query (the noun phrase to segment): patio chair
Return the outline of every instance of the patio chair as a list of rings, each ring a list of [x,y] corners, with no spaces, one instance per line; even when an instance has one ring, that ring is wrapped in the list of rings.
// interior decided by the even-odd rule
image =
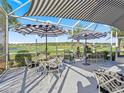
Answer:
[[[41,74],[47,74],[47,72],[46,68],[44,64],[39,64],[39,66],[37,68],[37,72],[41,72]]]
[[[47,63],[46,68],[49,74],[49,72],[52,72],[57,71],[58,73],[61,69],[62,70],[63,65],[62,64],[62,60],[59,58],[55,58],[51,60],[50,60],[48,64]]]
[[[63,61],[66,63],[70,64],[75,63],[75,57],[73,52],[71,51],[68,51],[64,52],[64,57]]]
[[[57,57],[54,62],[58,65],[58,69],[61,70],[65,69],[64,68],[63,58],[61,57],[59,58]]]
[[[28,60],[25,56],[24,60],[25,58],[25,62],[26,66],[31,68],[39,66],[39,62],[33,62],[32,60]]]
[[[98,85],[101,91],[109,91],[107,92],[102,92],[105,93],[124,93],[124,76],[117,74],[119,73],[111,72],[105,72],[107,71],[102,72],[98,71],[98,73],[96,70],[95,74],[99,85]]]
[[[59,72],[58,70],[58,66],[57,65],[53,63],[48,63],[50,64],[46,65],[47,73],[54,72],[56,71]]]
[[[46,74],[47,73],[46,70],[45,65],[42,64],[38,62],[34,62],[30,60],[29,61],[26,57],[25,60],[26,66],[31,68],[36,67],[36,72],[40,72],[42,74]]]
[[[104,59],[103,54],[99,53],[90,53],[88,56],[88,61],[93,62],[104,62]]]
[[[88,62],[93,62],[91,63],[96,62],[96,57],[95,53],[90,53],[86,56],[89,56],[87,58]]]

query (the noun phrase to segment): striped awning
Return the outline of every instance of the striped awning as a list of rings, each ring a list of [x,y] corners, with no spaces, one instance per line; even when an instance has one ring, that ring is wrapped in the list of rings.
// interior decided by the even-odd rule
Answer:
[[[62,18],[76,19],[79,20],[85,20],[87,21],[99,23],[106,24],[117,27],[118,28],[121,30],[124,30],[124,0],[31,0],[32,3],[30,8],[29,11],[23,16],[50,16]]]
[[[68,38],[76,40],[81,40],[88,39],[86,40],[96,39],[103,38],[107,36],[107,32],[101,33],[103,32],[90,31],[91,30],[86,30],[82,32],[81,32],[70,37]]]
[[[37,35],[43,37],[47,35],[48,37],[52,37],[56,36],[54,37],[64,34],[68,33],[67,32],[67,31],[57,25],[52,24],[48,23],[43,23],[39,25],[33,25],[29,24],[20,26],[15,29],[15,32],[22,33],[20,34],[27,35],[25,34]]]

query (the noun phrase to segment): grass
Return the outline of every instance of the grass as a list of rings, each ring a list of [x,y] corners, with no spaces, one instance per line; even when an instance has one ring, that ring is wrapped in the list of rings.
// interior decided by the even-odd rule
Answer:
[[[9,53],[11,54],[10,58],[13,59],[14,59],[17,52],[21,50],[26,50],[30,52],[31,53],[35,53],[36,51],[36,44],[15,44],[17,45],[13,44],[10,44],[9,47]],[[76,52],[77,48],[77,43],[74,43],[72,48],[72,43],[66,42],[61,42],[63,43],[59,43],[57,44],[58,50],[58,55],[64,56],[64,51],[67,50],[72,50]],[[96,50],[97,52],[104,51],[109,51],[110,49],[110,44],[96,44]],[[48,50],[49,56],[55,56],[56,54],[56,43],[48,43]],[[37,47],[38,53],[45,54],[45,50],[46,46],[45,43],[40,44],[39,42],[37,45]],[[83,44],[81,43],[79,44],[80,48],[80,51],[83,52]],[[92,44],[87,45],[92,49],[93,48]],[[40,56],[41,58],[44,56]],[[115,50],[115,48],[112,49]]]

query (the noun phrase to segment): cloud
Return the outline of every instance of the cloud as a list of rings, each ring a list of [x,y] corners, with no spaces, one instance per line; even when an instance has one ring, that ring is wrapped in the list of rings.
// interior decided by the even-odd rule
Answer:
[[[18,0],[11,0],[19,4],[22,4],[22,2]]]

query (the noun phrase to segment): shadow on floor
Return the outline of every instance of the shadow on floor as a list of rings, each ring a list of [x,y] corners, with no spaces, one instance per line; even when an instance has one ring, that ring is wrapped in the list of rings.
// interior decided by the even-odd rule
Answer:
[[[57,93],[61,93],[63,87],[68,74],[69,70],[69,68],[68,68],[65,75],[63,80],[61,84]]]
[[[22,84],[20,93],[25,93],[26,80],[28,69],[27,65],[25,68],[24,76]]]
[[[30,75],[30,78],[26,78],[26,73],[24,76],[23,83],[22,86],[25,87],[21,89],[26,90],[26,92],[24,93],[31,93],[29,92],[33,89],[44,79],[45,75],[45,74],[42,73],[38,75],[36,75],[34,79],[30,80],[31,77]],[[38,72],[34,72],[37,73],[38,74]],[[28,79],[27,81],[25,80]],[[32,75],[32,77],[33,77],[33,76]],[[24,84],[24,85],[23,86],[23,84]],[[22,93],[23,93],[23,92],[22,91]]]
[[[53,76],[57,79],[55,81],[49,90],[48,93],[52,93],[52,92],[55,87],[55,86],[57,83],[59,79],[59,77],[55,74],[57,73],[53,73]]]
[[[83,93],[83,89],[82,82],[80,81],[77,82],[78,92],[76,93]]]
[[[77,82],[77,86],[78,92],[76,93],[87,93],[85,92],[90,93],[98,93],[97,85],[96,80],[92,77],[93,78],[88,78],[89,82],[90,80],[90,85],[84,87],[81,81],[79,81]]]

